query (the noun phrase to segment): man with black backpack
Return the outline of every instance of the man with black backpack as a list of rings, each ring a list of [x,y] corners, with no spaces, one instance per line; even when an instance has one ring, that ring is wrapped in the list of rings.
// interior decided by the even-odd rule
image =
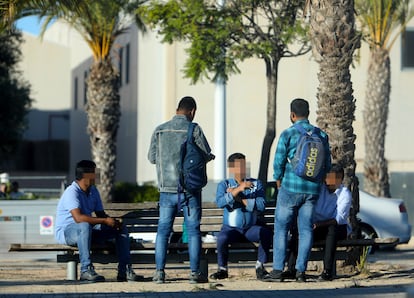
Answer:
[[[298,256],[296,262],[296,280],[300,282],[306,282],[305,272],[307,268],[308,257],[312,246],[313,238],[312,220],[314,209],[324,177],[331,167],[331,158],[327,134],[309,123],[309,105],[306,100],[299,98],[292,100],[290,118],[293,125],[281,133],[277,146],[273,165],[274,175],[278,189],[277,203],[275,213],[273,248],[273,270],[263,280],[268,281],[283,281],[284,277],[283,271],[285,263],[288,239],[288,233],[293,221],[297,221],[299,236]]]
[[[170,120],[158,126],[153,133],[148,154],[148,158],[151,163],[156,164],[158,183],[158,187],[160,192],[159,207],[159,216],[156,240],[155,256],[156,266],[156,271],[153,277],[153,281],[157,283],[165,283],[165,272],[166,258],[168,243],[175,217],[182,207],[187,231],[190,265],[191,272],[190,279],[190,283],[199,283],[208,282],[208,278],[200,272],[201,233],[200,232],[201,210],[201,189],[188,189],[182,184],[181,169],[181,149],[183,144],[190,139],[193,146],[197,146],[203,154],[206,163],[214,158],[209,145],[200,126],[196,125],[192,125],[196,110],[196,102],[192,97],[186,96],[181,99],[178,105],[175,116]],[[188,136],[188,129],[193,129],[192,136]]]

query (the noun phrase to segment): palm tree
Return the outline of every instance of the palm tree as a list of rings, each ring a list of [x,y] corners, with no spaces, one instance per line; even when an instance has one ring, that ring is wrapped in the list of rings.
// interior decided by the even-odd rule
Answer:
[[[1,19],[0,24],[0,33],[5,31],[14,29],[14,22],[18,19],[22,17],[26,16],[27,10],[25,9],[28,5],[30,1],[24,0],[0,0],[0,15]]]
[[[88,117],[88,124],[87,128],[90,138],[92,157],[100,171],[101,182],[99,186],[103,202],[111,202],[111,193],[114,183],[116,171],[116,143],[118,127],[121,114],[120,109],[120,102],[118,74],[112,63],[111,51],[117,37],[125,32],[130,25],[132,20],[128,13],[142,4],[143,0],[132,0],[66,1],[48,1],[36,0],[33,6],[38,9],[40,16],[45,18],[42,28],[42,34],[44,33],[48,24],[52,21],[58,19],[66,22],[82,36],[90,48],[94,57],[87,80],[87,101],[86,110]],[[139,28],[145,31],[145,27],[136,13],[135,21]]]
[[[360,35],[355,31],[354,0],[308,0],[307,4],[310,11],[310,33],[313,55],[319,66],[318,78],[320,83],[317,94],[318,103],[317,120],[317,125],[329,134],[333,162],[343,165],[345,169],[345,175],[344,184],[353,192],[353,200],[350,219],[354,231],[357,225],[356,215],[359,209],[358,182],[355,175],[356,163],[354,157],[356,137],[353,130],[353,124],[355,108],[355,100],[353,93],[350,70],[354,52],[360,45]]]
[[[364,34],[363,40],[369,45],[370,53],[370,58],[367,77],[366,94],[364,110],[365,144],[364,175],[364,189],[368,192],[378,196],[390,197],[390,191],[388,171],[388,166],[385,157],[385,140],[388,117],[389,105],[391,86],[390,60],[389,53],[396,39],[405,28],[406,23],[413,17],[413,0],[356,0],[356,6],[357,16]]]
[[[14,22],[20,18],[31,15],[38,13],[36,7],[40,2],[43,5],[49,4],[50,5],[54,5],[56,1],[50,0],[0,0],[0,32],[3,32],[5,30],[9,30],[14,29]],[[62,0],[58,1],[67,5],[72,5],[75,9],[79,9],[79,6],[77,5],[78,1],[72,0]]]

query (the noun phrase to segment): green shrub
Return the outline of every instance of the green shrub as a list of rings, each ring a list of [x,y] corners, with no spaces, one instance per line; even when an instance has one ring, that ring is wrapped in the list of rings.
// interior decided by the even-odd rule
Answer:
[[[154,201],[159,201],[159,193],[157,187],[150,183],[146,183],[142,185],[138,185],[137,183],[123,182],[117,182],[114,187],[113,194],[113,202],[120,203],[134,203]]]

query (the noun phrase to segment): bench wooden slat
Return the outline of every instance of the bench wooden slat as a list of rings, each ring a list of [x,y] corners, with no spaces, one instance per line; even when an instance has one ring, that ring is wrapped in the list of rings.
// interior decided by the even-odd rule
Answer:
[[[54,244],[28,244],[12,243],[11,245],[10,243],[9,251],[78,251],[77,247],[67,246],[68,245]]]
[[[77,247],[58,244],[36,244],[38,243],[25,244],[11,243],[9,250],[10,251],[78,251]],[[336,247],[345,247],[381,245],[388,244],[393,245],[398,243],[399,239],[397,238],[377,238],[373,239],[353,239],[339,240]],[[155,249],[155,243],[149,242],[132,241],[131,244],[131,250],[142,250]],[[242,248],[246,249],[255,248],[259,245],[257,243],[243,242],[238,243],[234,243],[229,246],[231,249],[238,248]],[[112,245],[109,246],[104,244],[98,245],[94,244],[92,248],[93,251],[106,250],[110,250],[115,247]],[[169,243],[169,249],[187,249],[188,245],[184,243]],[[216,248],[216,242],[211,243],[202,243],[202,248],[207,249]],[[314,248],[322,247],[325,242],[319,241],[314,243]]]

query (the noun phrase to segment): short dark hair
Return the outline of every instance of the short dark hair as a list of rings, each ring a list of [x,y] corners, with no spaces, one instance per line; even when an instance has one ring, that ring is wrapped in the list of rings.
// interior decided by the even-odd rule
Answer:
[[[182,98],[179,103],[178,106],[177,110],[181,110],[190,111],[194,109],[196,110],[197,108],[196,102],[194,98],[189,96],[186,96]]]
[[[90,160],[81,160],[76,164],[75,175],[76,180],[78,180],[82,179],[84,173],[94,173],[96,168],[96,163]]]
[[[237,159],[244,159],[245,161],[245,155],[241,153],[234,153],[232,154],[228,157],[227,162],[231,163],[235,161]]]
[[[344,169],[342,165],[334,163],[336,164],[332,164],[330,172],[333,173],[340,174],[343,179],[344,177]]]
[[[297,117],[308,117],[309,115],[309,103],[305,100],[301,98],[295,98],[291,103],[291,112],[295,113]]]

